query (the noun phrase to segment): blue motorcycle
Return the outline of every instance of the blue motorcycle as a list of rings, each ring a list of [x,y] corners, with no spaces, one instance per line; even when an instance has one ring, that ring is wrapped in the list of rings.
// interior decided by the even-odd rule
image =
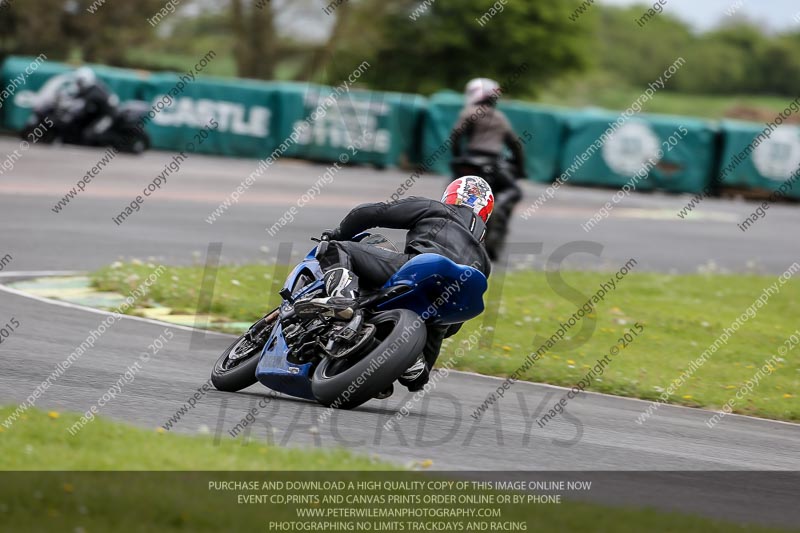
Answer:
[[[212,372],[212,383],[220,391],[236,392],[259,382],[272,390],[292,396],[316,401],[329,407],[351,409],[385,392],[422,352],[426,339],[426,324],[443,325],[462,323],[481,314],[484,308],[483,295],[487,287],[486,277],[477,269],[456,263],[438,254],[421,254],[410,260],[378,290],[360,290],[356,311],[351,319],[345,320],[324,316],[301,316],[293,309],[298,300],[325,296],[323,276],[314,247],[289,275],[281,292],[282,304],[253,325],[220,356]],[[395,246],[381,234],[361,233],[352,240],[396,251]]]

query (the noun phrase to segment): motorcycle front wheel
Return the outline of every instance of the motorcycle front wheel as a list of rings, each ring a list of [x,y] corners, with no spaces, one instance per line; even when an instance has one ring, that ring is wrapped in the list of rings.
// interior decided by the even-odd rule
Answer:
[[[212,383],[217,390],[228,392],[236,392],[257,383],[256,372],[261,353],[278,318],[278,311],[275,310],[253,325],[248,332],[238,338],[224,351],[215,364],[211,376]]]
[[[424,348],[427,333],[425,324],[415,312],[402,309],[380,312],[366,321],[377,328],[370,346],[366,347],[362,352],[340,359],[325,358],[318,365],[312,378],[312,391],[316,399],[325,406],[344,409],[351,409],[364,403],[389,388],[400,375],[413,363]]]
[[[146,151],[150,146],[150,138],[145,132],[134,129],[124,131],[119,140],[115,143],[115,147],[119,151],[138,155]]]
[[[30,142],[35,142],[41,144],[52,144],[56,139],[56,134],[53,128],[45,129],[41,129],[39,123],[26,125],[25,127],[20,133],[20,139]]]

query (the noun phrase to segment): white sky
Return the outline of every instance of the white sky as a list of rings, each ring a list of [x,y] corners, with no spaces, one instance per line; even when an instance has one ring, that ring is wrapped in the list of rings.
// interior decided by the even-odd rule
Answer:
[[[800,2],[796,0],[667,0],[663,10],[685,20],[698,30],[706,30],[715,26],[721,21],[727,18],[726,11],[740,5],[738,13],[746,16],[773,30],[782,31],[793,29],[800,30]],[[653,1],[645,0],[598,0],[602,3],[617,5],[641,5],[643,12],[653,5]]]

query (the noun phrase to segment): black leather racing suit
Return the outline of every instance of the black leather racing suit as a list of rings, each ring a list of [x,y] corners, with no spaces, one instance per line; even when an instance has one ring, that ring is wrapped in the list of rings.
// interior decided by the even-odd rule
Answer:
[[[483,221],[467,206],[446,205],[438,201],[416,197],[411,197],[393,202],[363,204],[353,209],[333,232],[327,248],[318,258],[323,271],[339,267],[347,268],[357,275],[361,287],[378,289],[411,258],[422,253],[435,253],[448,258],[459,264],[472,266],[488,277],[490,273],[491,264],[482,242],[485,226]],[[382,227],[408,230],[404,250],[400,253],[348,240],[359,233],[378,226]],[[429,369],[433,367],[440,350],[443,339],[457,332],[461,325],[450,326],[427,326],[427,340],[423,353]]]
[[[76,95],[76,99],[82,101],[83,106],[80,112],[75,118],[71,127],[83,133],[84,137],[91,140],[103,132],[97,130],[98,123],[106,117],[112,116],[115,112],[115,107],[113,104],[113,94],[102,82],[97,82],[80,89]]]

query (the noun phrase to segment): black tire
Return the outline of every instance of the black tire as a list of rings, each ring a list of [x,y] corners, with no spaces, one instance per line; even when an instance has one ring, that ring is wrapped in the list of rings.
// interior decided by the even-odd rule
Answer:
[[[257,383],[256,370],[264,345],[269,337],[269,332],[277,320],[277,310],[254,325],[246,334],[241,336],[226,349],[216,362],[212,371],[211,380],[216,389],[225,392],[236,392]],[[245,352],[244,356],[237,361],[231,361],[230,356],[253,329],[257,329],[255,333],[261,342],[252,344],[253,348]]]
[[[34,142],[41,144],[51,144],[56,140],[56,135],[52,128],[47,129],[38,139],[36,137],[35,130],[39,125],[38,123],[33,125],[27,125],[20,133],[20,138],[29,142],[29,138],[32,137],[36,138]]]
[[[377,327],[372,347],[369,352],[355,363],[351,363],[349,359],[341,360],[323,359],[317,367],[312,378],[312,391],[316,399],[325,406],[344,409],[351,409],[364,403],[389,388],[406,369],[413,363],[424,348],[427,333],[424,323],[415,312],[407,310],[392,310],[376,314],[366,322]],[[402,340],[401,334],[406,331],[410,333],[407,339]],[[363,381],[360,385],[356,382],[360,377]]]
[[[138,155],[146,151],[150,146],[150,138],[145,132],[134,129],[124,131],[120,136],[121,140],[115,143],[115,148],[122,152]]]

